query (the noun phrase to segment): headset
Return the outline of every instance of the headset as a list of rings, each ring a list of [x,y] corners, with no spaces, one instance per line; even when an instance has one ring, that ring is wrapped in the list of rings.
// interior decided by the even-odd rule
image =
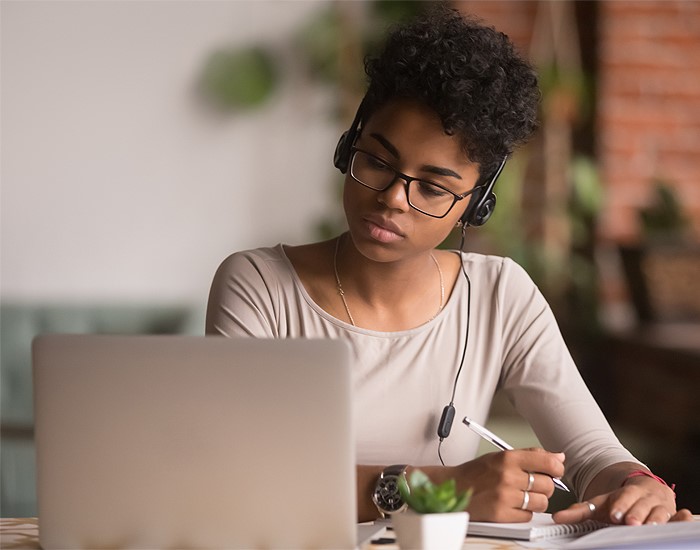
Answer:
[[[360,125],[364,116],[366,96],[364,96],[358,108],[350,128],[341,135],[335,150],[333,160],[334,165],[341,173],[345,174],[348,169],[353,146],[358,136]]]
[[[482,180],[488,182],[484,184],[480,181],[476,184],[469,203],[459,222],[463,228],[469,226],[476,227],[484,225],[492,215],[496,205],[496,196],[493,190],[497,180],[504,168],[507,160],[507,154],[503,158],[497,170]]]
[[[479,180],[475,186],[468,205],[458,223],[462,228],[459,251],[461,255],[464,244],[467,227],[478,227],[484,225],[492,215],[496,205],[496,197],[494,189],[497,180],[505,166],[508,156],[505,155],[495,172]],[[467,316],[465,338],[459,367],[454,381],[450,403],[444,407],[437,429],[437,434],[439,438],[438,451],[440,462],[444,465],[441,453],[441,447],[443,440],[449,436],[455,415],[454,400],[458,381],[463,367],[468,345],[469,336],[471,301],[471,281],[464,267],[464,263],[460,260],[461,270],[467,282],[468,287]],[[343,174],[347,173],[349,166],[353,146],[357,138],[364,115],[366,95],[361,102],[349,129],[342,134],[335,149],[333,160],[334,166]]]

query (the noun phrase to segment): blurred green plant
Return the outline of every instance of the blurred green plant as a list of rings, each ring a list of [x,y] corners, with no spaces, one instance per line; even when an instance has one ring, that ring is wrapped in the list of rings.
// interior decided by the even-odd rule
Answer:
[[[579,155],[572,160],[569,174],[572,186],[572,194],[570,208],[570,217],[572,225],[574,244],[580,244],[588,237],[589,231],[586,221],[597,216],[600,212],[603,202],[603,192],[597,168],[594,162],[591,158]]]
[[[342,23],[340,15],[337,9],[330,7],[321,11],[304,25],[296,35],[294,42],[295,47],[300,51],[310,76],[315,79],[326,84],[338,82],[340,67],[341,42],[338,37],[342,35]]]
[[[423,471],[414,468],[409,477],[408,481],[403,475],[399,479],[398,486],[401,496],[410,509],[420,514],[460,512],[465,510],[469,504],[472,493],[471,489],[459,493],[456,488],[456,483],[454,479],[448,480],[436,486]]]
[[[639,210],[639,217],[644,237],[648,240],[677,240],[681,238],[688,226],[688,221],[683,213],[681,204],[673,187],[666,181],[662,179],[655,179],[653,183],[654,189],[654,195],[652,203],[647,207]]]
[[[246,46],[220,49],[212,53],[206,61],[201,76],[200,85],[205,97],[224,110],[249,109],[260,107],[270,97],[281,81],[277,58],[278,54],[270,45],[261,42]],[[309,75],[318,82],[335,85],[341,83],[340,62],[346,42],[341,11],[337,5],[331,3],[327,8],[317,11],[299,30],[289,46],[297,52],[308,70]],[[385,29],[391,23],[418,13],[430,2],[405,0],[377,0],[367,3],[368,16],[361,32],[361,48],[366,51],[373,49],[377,44]],[[361,81],[362,69],[361,63],[357,68],[357,78]]]
[[[263,47],[254,46],[244,48],[222,49],[213,53],[207,61],[203,69],[200,83],[202,91],[205,97],[218,107],[225,110],[238,109],[250,109],[264,104],[272,94],[279,81],[279,72],[273,55]]]
[[[573,121],[581,121],[592,115],[594,100],[594,90],[590,76],[581,70],[568,68],[553,63],[538,68],[539,84],[543,100],[543,107],[546,111],[555,110],[560,115]]]
[[[571,228],[571,247],[565,271],[567,291],[565,295],[569,310],[568,321],[575,325],[585,334],[595,334],[601,330],[599,315],[599,275],[595,258],[596,240],[596,225],[604,200],[603,189],[598,170],[592,158],[578,154],[572,160],[569,167],[569,177],[571,185],[571,194],[568,210],[568,218]]]

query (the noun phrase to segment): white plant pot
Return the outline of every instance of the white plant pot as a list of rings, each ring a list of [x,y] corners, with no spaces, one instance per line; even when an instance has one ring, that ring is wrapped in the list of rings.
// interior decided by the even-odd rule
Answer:
[[[403,550],[460,550],[464,543],[467,531],[469,519],[469,512],[460,512],[436,514],[419,514],[409,511],[392,516],[392,524],[395,532],[398,545]]]

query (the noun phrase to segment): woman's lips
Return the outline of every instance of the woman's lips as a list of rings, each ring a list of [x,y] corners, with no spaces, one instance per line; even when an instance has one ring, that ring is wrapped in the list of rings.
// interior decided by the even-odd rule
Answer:
[[[395,242],[404,238],[404,236],[397,225],[387,220],[375,218],[365,218],[369,231],[371,237],[379,242],[386,243]]]

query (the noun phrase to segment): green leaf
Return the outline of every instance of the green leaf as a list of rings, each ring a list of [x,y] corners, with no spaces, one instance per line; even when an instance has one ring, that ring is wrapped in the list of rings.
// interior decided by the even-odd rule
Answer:
[[[466,509],[471,499],[472,493],[472,489],[465,492],[458,498],[451,511],[456,512],[462,511]]]
[[[411,472],[409,481],[411,489],[427,486],[432,486],[432,484],[428,477],[425,473],[418,469],[415,469]]]

